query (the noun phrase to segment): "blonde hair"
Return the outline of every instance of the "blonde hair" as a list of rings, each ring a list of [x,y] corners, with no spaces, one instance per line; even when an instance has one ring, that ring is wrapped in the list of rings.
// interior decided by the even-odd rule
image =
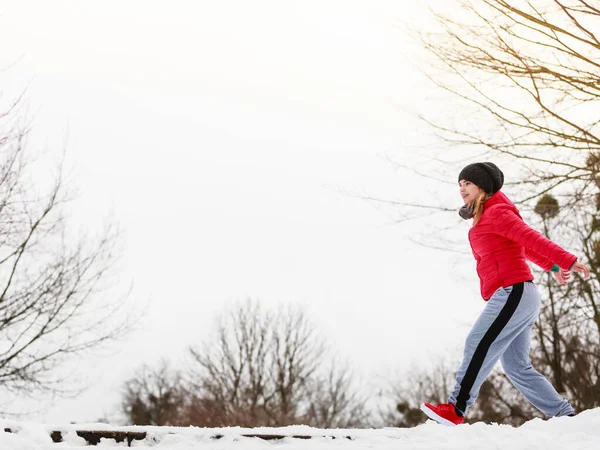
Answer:
[[[470,205],[471,208],[474,213],[473,220],[473,225],[476,225],[479,221],[483,213],[484,205],[485,201],[491,196],[484,191],[485,190],[481,190],[480,192]]]

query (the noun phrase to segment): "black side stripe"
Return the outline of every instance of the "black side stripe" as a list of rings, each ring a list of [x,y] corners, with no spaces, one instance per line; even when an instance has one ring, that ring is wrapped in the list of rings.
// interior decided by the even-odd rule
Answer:
[[[514,284],[506,303],[499,314],[481,340],[474,353],[461,383],[461,387],[458,395],[455,407],[461,412],[465,412],[469,394],[473,386],[489,350],[491,345],[495,341],[514,313],[521,300],[524,288],[524,282]]]

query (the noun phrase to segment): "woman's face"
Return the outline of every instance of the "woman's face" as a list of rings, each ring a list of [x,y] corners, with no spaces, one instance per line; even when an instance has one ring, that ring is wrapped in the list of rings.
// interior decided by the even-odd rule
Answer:
[[[478,186],[471,182],[463,180],[459,180],[459,188],[460,194],[465,204],[469,204],[472,203],[482,190]]]

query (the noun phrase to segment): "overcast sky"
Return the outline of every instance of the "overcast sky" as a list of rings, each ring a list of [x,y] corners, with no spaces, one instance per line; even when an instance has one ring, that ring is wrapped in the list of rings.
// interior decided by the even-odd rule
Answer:
[[[407,23],[428,27],[423,3],[403,0],[262,0],[176,1],[106,0],[102,2],[23,0],[3,4],[0,10],[1,74],[3,102],[27,88],[27,113],[33,124],[30,150],[66,150],[79,195],[70,214],[85,226],[94,227],[111,214],[125,233],[121,285],[133,284],[130,300],[146,307],[141,329],[101,358],[88,356],[76,364],[91,377],[93,387],[76,399],[34,403],[36,409],[52,405],[27,417],[45,421],[93,421],[118,409],[120,385],[143,363],[153,363],[163,356],[180,361],[187,347],[210,336],[216,314],[229,304],[251,297],[271,306],[286,302],[305,306],[335,349],[351,360],[367,381],[389,370],[405,370],[415,361],[426,363],[445,353],[457,360],[467,329],[483,306],[471,259],[418,246],[410,240],[431,223],[396,224],[403,211],[377,207],[344,193],[354,192],[407,201],[450,199],[448,207],[461,206],[453,175],[444,187],[397,169],[384,156],[412,164],[419,149],[432,142],[426,127],[404,111],[419,108],[433,93],[411,61],[412,45],[399,27]],[[436,216],[441,228],[458,222],[456,213]],[[464,251],[468,250],[465,224],[456,225],[464,237]]]

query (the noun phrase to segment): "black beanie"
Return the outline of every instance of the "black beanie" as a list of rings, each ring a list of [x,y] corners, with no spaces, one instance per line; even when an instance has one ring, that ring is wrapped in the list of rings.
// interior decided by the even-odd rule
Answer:
[[[494,194],[502,188],[504,180],[504,176],[502,172],[494,163],[488,162],[480,162],[476,163],[470,164],[463,168],[459,174],[458,181],[465,180],[473,183],[489,194]]]

